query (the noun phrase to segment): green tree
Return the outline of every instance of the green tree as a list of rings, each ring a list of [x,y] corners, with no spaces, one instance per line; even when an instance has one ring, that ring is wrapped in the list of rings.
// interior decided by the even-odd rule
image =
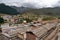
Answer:
[[[0,17],[0,26],[1,26],[2,23],[4,23],[4,19]],[[0,33],[2,32],[2,28],[0,27]]]
[[[4,19],[0,17],[0,24],[3,23],[4,23]]]
[[[27,21],[27,23],[28,23],[32,21],[31,19],[27,18],[23,19]]]

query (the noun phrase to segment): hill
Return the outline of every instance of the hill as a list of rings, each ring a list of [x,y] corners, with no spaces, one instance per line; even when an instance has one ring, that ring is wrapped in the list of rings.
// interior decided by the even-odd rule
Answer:
[[[56,7],[54,8],[47,8],[35,9],[31,9],[31,8],[25,12],[31,13],[29,12],[40,15],[44,15],[55,16],[60,16],[60,7]]]
[[[17,10],[13,8],[11,8],[11,7],[6,5],[2,3],[0,5],[0,13],[7,14],[13,15],[18,14]]]
[[[27,11],[27,7],[22,7],[24,6],[19,7],[13,6],[9,6],[12,8],[16,9],[18,11],[16,12],[22,13],[26,11]]]
[[[0,5],[0,13],[13,15],[22,14],[27,13],[31,14],[32,13],[33,14],[42,15],[55,16],[60,16],[60,7],[48,8],[43,8],[37,9],[24,7],[22,5],[22,7],[10,6],[6,5],[2,3]]]
[[[32,8],[20,7],[13,6],[12,8],[16,9],[19,13],[23,13],[21,14],[27,13],[31,14],[31,13],[35,14],[42,15],[55,16],[60,16],[60,7],[48,8],[42,8],[36,9]]]

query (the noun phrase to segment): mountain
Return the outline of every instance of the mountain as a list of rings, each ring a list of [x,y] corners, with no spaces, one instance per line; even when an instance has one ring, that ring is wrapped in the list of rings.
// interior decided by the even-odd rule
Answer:
[[[10,6],[6,5],[2,3],[0,5],[0,13],[8,14],[13,15],[19,14],[30,13],[31,15],[31,13],[40,15],[44,15],[55,16],[60,16],[60,7],[48,8],[43,8],[37,9],[24,7],[22,5],[22,7]]]
[[[27,13],[32,13],[40,15],[45,15],[56,16],[60,16],[60,7],[55,7],[53,8],[45,8],[35,9],[31,9],[31,8],[27,11],[24,13],[29,12]]]
[[[12,8],[16,9],[19,13],[23,14],[26,13],[30,13],[31,15],[31,13],[39,15],[43,15],[56,16],[60,16],[60,7],[48,8],[43,8],[37,9],[24,7],[23,6],[21,7],[12,6]]]
[[[22,13],[28,10],[28,8],[26,7],[20,6],[22,7],[10,6],[11,7],[15,9],[20,13]]]
[[[6,5],[2,3],[0,5],[0,13],[6,14],[15,15],[20,13],[18,12],[17,11],[17,10],[13,8],[11,8],[11,7]]]

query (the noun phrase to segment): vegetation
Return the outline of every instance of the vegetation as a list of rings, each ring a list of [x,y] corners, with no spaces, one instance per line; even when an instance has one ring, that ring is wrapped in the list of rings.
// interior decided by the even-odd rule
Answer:
[[[23,23],[23,19],[21,19],[19,23]]]
[[[37,15],[33,13],[28,13],[28,12],[21,15],[23,16],[21,17],[26,18],[30,20],[37,20],[38,19],[38,15]]]
[[[26,20],[27,23],[32,22],[32,20],[28,18],[23,19]]]
[[[23,23],[23,21],[26,21],[27,23],[32,22],[32,20],[28,18],[20,18],[19,23]]]
[[[42,19],[43,21],[52,20],[57,19],[54,17],[43,17]]]
[[[2,3],[0,5],[0,13],[6,14],[13,15],[19,14],[16,9],[13,8]]]
[[[4,19],[0,17],[0,24],[3,23],[4,23]]]
[[[60,16],[57,16],[58,19],[60,19]]]

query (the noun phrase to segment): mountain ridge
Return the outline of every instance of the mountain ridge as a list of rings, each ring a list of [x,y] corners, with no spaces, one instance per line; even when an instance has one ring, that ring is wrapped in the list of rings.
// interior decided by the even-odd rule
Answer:
[[[2,3],[1,5],[0,3],[0,13],[7,14],[13,15],[18,14],[17,10],[12,8],[9,6]]]
[[[55,16],[60,16],[60,7],[48,8],[43,8],[37,9],[24,7],[22,5],[22,7],[10,6],[4,4],[0,4],[0,13],[3,13],[15,15],[19,14],[28,13],[26,12],[31,13],[42,15],[46,15]]]

